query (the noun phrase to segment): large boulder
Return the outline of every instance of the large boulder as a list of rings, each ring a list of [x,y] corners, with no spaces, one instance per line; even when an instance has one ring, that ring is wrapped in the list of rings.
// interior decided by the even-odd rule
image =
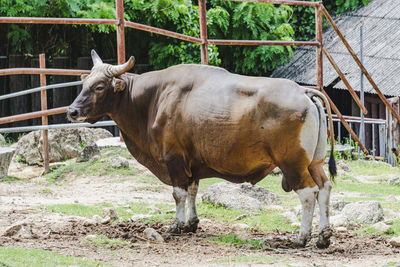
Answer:
[[[354,221],[361,223],[373,224],[383,220],[383,210],[379,202],[375,201],[358,201],[360,202],[351,203],[344,206],[341,213],[343,215],[347,218]]]
[[[15,151],[15,148],[7,147],[0,147],[0,177],[6,176],[8,175],[8,171],[11,160]]]
[[[49,154],[50,162],[55,162],[77,157],[81,154],[82,151],[87,145],[94,146],[98,139],[112,137],[111,133],[104,129],[98,128],[77,128],[73,129],[61,129],[49,130]],[[34,131],[22,137],[18,142],[16,148],[16,152],[14,157],[30,165],[43,165],[43,139],[40,131]]]
[[[220,182],[208,187],[202,197],[202,201],[208,201],[216,205],[225,207],[233,209],[243,209],[252,211],[256,211],[261,210],[263,206],[281,204],[280,198],[274,193],[266,189],[256,185],[253,186],[249,184],[237,184],[226,182]]]

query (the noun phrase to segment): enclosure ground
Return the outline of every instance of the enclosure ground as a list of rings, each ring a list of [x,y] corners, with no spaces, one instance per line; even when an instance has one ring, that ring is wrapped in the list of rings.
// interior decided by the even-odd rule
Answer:
[[[88,169],[80,171],[79,164],[72,161],[62,163],[64,166],[46,176],[39,176],[30,179],[16,178],[5,179],[0,184],[0,233],[13,224],[22,223],[23,227],[19,234],[9,237],[1,236],[0,265],[14,266],[9,258],[1,256],[12,254],[6,249],[16,248],[37,249],[88,261],[68,263],[63,265],[94,266],[109,266],[206,265],[219,266],[223,264],[252,265],[266,264],[275,266],[400,266],[400,249],[391,247],[388,242],[390,235],[383,235],[370,231],[369,225],[359,225],[345,232],[334,232],[331,246],[327,249],[318,249],[315,244],[317,231],[314,227],[314,237],[305,249],[294,248],[290,240],[296,236],[299,227],[293,226],[281,214],[287,210],[296,208],[299,204],[295,193],[284,193],[280,187],[280,176],[269,176],[259,184],[277,193],[282,198],[282,205],[258,213],[230,210],[201,203],[201,196],[207,186],[223,180],[211,179],[201,181],[198,202],[200,222],[198,231],[194,234],[167,235],[166,231],[173,219],[174,202],[171,194],[172,189],[162,184],[121,149],[102,150],[102,157],[118,153],[128,158],[131,168],[125,171],[108,169],[106,162],[97,166],[101,173]],[[399,170],[387,167],[373,166],[374,171],[364,171],[365,167],[357,163],[350,166],[352,171],[339,177],[333,194],[336,198],[357,201],[361,199],[380,201],[385,209],[385,218],[393,221],[394,228],[392,235],[398,235],[397,222],[400,208],[396,199],[400,194],[398,186],[389,186],[385,180]],[[122,221],[106,225],[87,220],[95,215],[101,215],[102,207],[115,207]],[[143,234],[145,227],[152,227],[164,236],[165,242],[148,241]],[[144,214],[148,217],[133,222],[129,218],[138,214]],[[31,168],[15,162],[13,168]],[[236,217],[244,214],[248,216],[239,222]],[[22,260],[19,266],[25,266]]]

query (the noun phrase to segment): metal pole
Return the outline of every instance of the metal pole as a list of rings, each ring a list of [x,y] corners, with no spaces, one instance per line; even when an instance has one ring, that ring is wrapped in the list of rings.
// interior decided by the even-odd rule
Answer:
[[[322,35],[322,7],[320,2],[319,4],[315,9],[315,17],[316,37],[316,41],[320,43],[320,46],[316,47],[316,63],[317,67],[316,80],[316,84],[320,91],[323,86],[323,59],[322,44],[323,40]]]
[[[49,151],[48,134],[48,130],[42,130],[43,142],[43,149],[44,165],[44,169],[45,169],[44,173],[48,173],[50,172],[49,161]],[[41,110],[43,111],[47,110],[47,91],[42,89],[41,94]],[[40,54],[39,57],[39,67],[45,69],[46,67],[45,58],[45,54]],[[44,74],[40,74],[40,86],[46,86],[46,75]],[[48,125],[48,117],[49,116],[46,115],[42,116],[42,125]]]
[[[198,1],[199,7],[199,14],[200,34],[200,39],[201,37],[203,43],[200,45],[201,49],[201,63],[207,65],[208,65],[208,49],[207,30],[206,10],[206,0],[200,0]]]
[[[360,139],[363,144],[365,144],[365,129],[364,114],[362,110],[360,109],[361,118],[360,131]],[[360,98],[362,106],[364,106],[364,75],[362,71],[360,71]],[[361,25],[360,28],[360,59],[362,65],[363,63],[363,25]]]

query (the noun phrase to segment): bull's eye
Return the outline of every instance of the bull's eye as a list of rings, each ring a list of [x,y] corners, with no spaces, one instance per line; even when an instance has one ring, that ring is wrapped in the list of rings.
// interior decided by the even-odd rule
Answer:
[[[97,92],[101,92],[104,88],[105,87],[99,86],[97,87],[96,87],[95,91]]]

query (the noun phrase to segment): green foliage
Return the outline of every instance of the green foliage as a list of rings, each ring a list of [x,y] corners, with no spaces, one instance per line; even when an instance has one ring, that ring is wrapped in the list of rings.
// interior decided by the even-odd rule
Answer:
[[[109,247],[113,248],[120,247],[128,246],[128,247],[132,245],[130,242],[118,239],[112,239],[107,237],[103,235],[96,235],[95,237],[91,238],[90,238],[87,240],[95,245],[95,246],[100,247]]]
[[[230,244],[235,245],[240,247],[244,245],[246,245],[252,248],[261,249],[264,242],[263,240],[257,240],[253,239],[247,240],[239,238],[240,237],[236,234],[234,234],[230,233],[232,234],[223,235],[219,237],[213,239],[211,240],[217,243],[228,244]]]
[[[89,260],[85,258],[81,258],[61,255],[55,252],[35,249],[31,249],[12,247],[5,247],[1,246],[0,249],[0,265],[5,266],[34,266],[38,267],[57,266],[108,266],[110,265],[99,261],[95,261]]]

